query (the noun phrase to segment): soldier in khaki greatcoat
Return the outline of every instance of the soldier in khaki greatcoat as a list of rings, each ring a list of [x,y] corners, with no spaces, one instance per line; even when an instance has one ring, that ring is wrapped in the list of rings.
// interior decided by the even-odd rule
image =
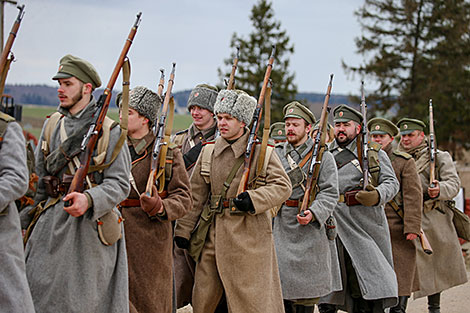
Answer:
[[[165,168],[165,188],[160,195],[155,186],[151,197],[146,195],[145,191],[150,170],[155,136],[151,130],[162,102],[160,96],[145,87],[137,86],[131,90],[129,97],[128,144],[132,162],[131,179],[131,192],[127,199],[120,204],[120,209],[125,220],[126,241],[129,275],[129,297],[131,313],[155,312],[172,313],[173,282],[173,228],[171,222],[183,216],[192,207],[192,201],[190,193],[189,180],[181,153],[174,145],[169,146],[166,158],[168,164]]]
[[[260,154],[260,145],[255,145],[253,160],[250,168],[249,187],[247,191],[237,194],[243,170],[243,161],[249,134],[245,125],[249,125],[256,105],[256,100],[240,90],[224,90],[219,93],[214,109],[217,118],[220,137],[213,143],[209,143],[204,146],[190,180],[194,204],[194,209],[176,223],[175,240],[182,247],[189,248],[190,253],[197,259],[192,305],[195,313],[213,313],[224,291],[227,299],[228,311],[235,313],[277,313],[284,312],[278,268],[273,242],[270,209],[278,206],[288,198],[291,192],[291,185],[276,153],[266,154],[266,161],[263,165],[264,179],[254,182],[253,180]]]
[[[381,118],[374,118],[367,122],[371,140],[380,144],[389,157],[391,161],[397,178],[400,183],[400,190],[393,200],[386,204],[385,210],[390,231],[394,266],[394,269],[397,276],[399,301],[398,305],[391,308],[390,313],[405,313],[408,299],[411,293],[419,289],[419,282],[417,278],[416,261],[416,247],[414,241],[417,237],[420,231],[421,226],[422,194],[420,179],[416,169],[415,162],[411,155],[393,149],[392,144],[394,138],[398,133],[398,129],[391,121]]]
[[[10,312],[31,313],[35,312],[32,299],[25,272],[24,252],[21,233],[20,221],[17,207],[14,201],[25,194],[28,188],[29,175],[26,160],[25,140],[20,125],[14,121],[14,119],[0,111],[0,252],[0,274],[1,278],[0,299],[2,312]]]
[[[402,118],[397,125],[400,129],[401,137],[399,151],[405,151],[414,157],[420,178],[423,194],[422,228],[428,239],[433,251],[433,255],[427,255],[418,247],[417,264],[420,290],[414,293],[415,298],[428,296],[428,308],[430,313],[440,313],[440,296],[441,292],[450,288],[467,282],[467,278],[464,260],[462,255],[461,248],[453,222],[453,211],[448,207],[453,204],[453,199],[458,193],[460,186],[460,180],[450,154],[445,151],[437,150],[434,187],[430,187],[430,156],[428,140],[424,133],[425,123],[419,120],[407,118]]]

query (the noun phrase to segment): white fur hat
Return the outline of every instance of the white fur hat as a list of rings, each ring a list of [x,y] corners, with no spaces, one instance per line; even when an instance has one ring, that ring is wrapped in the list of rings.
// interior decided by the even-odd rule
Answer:
[[[214,114],[225,113],[229,114],[240,121],[244,122],[248,126],[251,122],[257,103],[256,99],[245,92],[241,90],[225,90],[220,91],[217,97],[214,107]]]

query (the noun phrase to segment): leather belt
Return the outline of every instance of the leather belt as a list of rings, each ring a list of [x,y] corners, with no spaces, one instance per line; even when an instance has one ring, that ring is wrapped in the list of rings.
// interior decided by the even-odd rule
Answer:
[[[127,198],[119,204],[122,207],[139,207],[141,206],[140,199],[131,198]],[[165,190],[161,193],[159,193],[159,196],[163,199],[167,198],[168,196],[168,191]]]
[[[299,200],[286,200],[284,204],[287,206],[292,207],[298,207],[300,202]]]

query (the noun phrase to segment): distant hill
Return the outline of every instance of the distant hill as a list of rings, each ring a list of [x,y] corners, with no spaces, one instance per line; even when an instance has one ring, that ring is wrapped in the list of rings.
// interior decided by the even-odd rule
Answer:
[[[55,87],[44,85],[6,85],[4,93],[12,96],[17,104],[28,104],[39,105],[56,106],[58,105],[57,92],[57,88]],[[297,96],[297,99],[309,105],[317,116],[319,106],[321,110],[321,105],[324,99],[324,94],[304,92],[300,92]],[[182,90],[174,93],[175,101],[178,113],[185,113],[187,100],[191,91],[192,90]],[[349,102],[348,96],[344,95],[339,95],[333,94],[330,99],[330,106],[334,107],[339,104],[343,103],[348,104]],[[110,105],[110,106],[115,108],[115,97],[118,92],[114,90]],[[97,97],[102,94],[104,89],[98,89],[93,94]]]

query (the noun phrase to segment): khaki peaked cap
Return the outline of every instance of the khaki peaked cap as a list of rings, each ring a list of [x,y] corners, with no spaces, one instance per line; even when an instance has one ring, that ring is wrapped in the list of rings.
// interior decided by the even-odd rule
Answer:
[[[369,121],[367,125],[370,134],[374,135],[375,134],[380,134],[382,135],[387,134],[391,136],[392,137],[394,137],[398,135],[399,131],[396,125],[394,124],[389,120],[384,118],[379,118],[377,117],[370,120]]]
[[[284,106],[283,110],[284,120],[287,118],[291,117],[296,118],[300,118],[304,119],[307,123],[308,124],[314,124],[316,120],[314,115],[308,108],[297,101],[292,101]]]
[[[77,57],[68,54],[61,58],[59,68],[57,74],[51,79],[55,80],[68,78],[75,77],[84,83],[91,83],[94,90],[95,89],[101,86],[101,81],[99,75],[93,65],[87,61]]]
[[[270,126],[269,137],[275,140],[284,140],[286,139],[285,124],[284,122],[277,122],[275,123],[274,123]]]
[[[334,122],[348,122],[352,120],[360,124],[362,123],[362,118],[363,120],[362,114],[358,111],[344,104],[340,105],[334,109],[333,113],[334,117]]]
[[[424,131],[424,129],[426,125],[423,121],[416,119],[406,118],[402,118],[399,122],[398,120],[397,126],[399,127],[401,135],[406,135],[416,130],[420,131]]]

